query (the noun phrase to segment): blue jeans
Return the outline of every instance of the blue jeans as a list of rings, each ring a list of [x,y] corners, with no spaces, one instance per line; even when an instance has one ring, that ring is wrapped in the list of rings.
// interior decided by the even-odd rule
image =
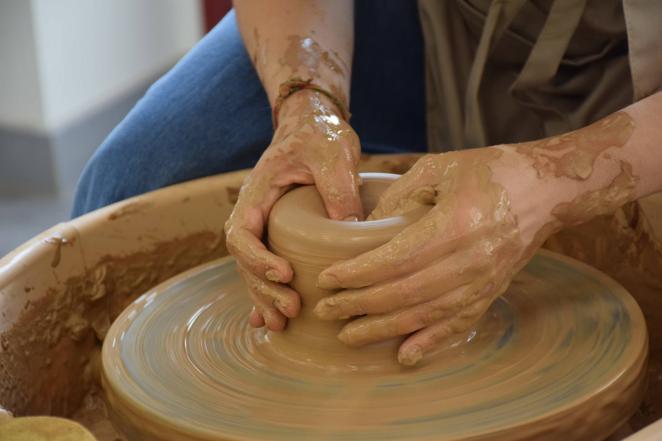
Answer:
[[[171,70],[156,82],[100,146],[84,169],[78,185],[72,215],[77,216],[120,200],[183,181],[253,166],[269,143],[273,134],[268,100],[241,40],[233,10]],[[352,125],[359,135],[364,153],[387,153],[421,151],[426,150],[423,44],[416,4],[413,0],[357,0],[355,7],[355,43],[351,97]]]

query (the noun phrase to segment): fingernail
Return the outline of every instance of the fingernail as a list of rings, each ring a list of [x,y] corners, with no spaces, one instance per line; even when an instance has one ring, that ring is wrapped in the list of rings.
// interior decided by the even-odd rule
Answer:
[[[351,333],[347,329],[343,329],[337,336],[338,339],[343,343],[350,346],[352,345],[351,338]]]
[[[277,317],[274,316],[274,312],[270,310],[265,310],[263,314],[266,327],[270,330],[276,332],[281,331],[277,327],[273,327],[273,323],[277,321]]]
[[[318,287],[324,289],[332,289],[340,287],[339,279],[334,275],[329,273],[323,273],[319,274],[318,281]]]
[[[318,302],[313,311],[318,318],[322,320],[329,320],[334,318],[333,316],[334,304],[330,301],[326,300],[322,300]]]
[[[272,303],[277,309],[283,313],[285,312],[285,304],[284,306],[280,299],[273,299]]]
[[[272,302],[273,306],[281,312],[285,317],[289,318],[293,318],[297,315],[295,314],[290,311],[294,309],[292,305],[282,301],[281,299],[274,299]]]
[[[354,215],[351,215],[346,217],[342,220],[345,221],[358,222],[359,219],[358,216]]]
[[[413,346],[411,349],[405,352],[398,354],[398,362],[403,365],[408,366],[413,366],[419,362],[422,359],[423,355],[421,348],[417,346]]]
[[[278,282],[281,280],[277,271],[273,269],[270,269],[266,271],[265,275],[268,280],[274,282]]]

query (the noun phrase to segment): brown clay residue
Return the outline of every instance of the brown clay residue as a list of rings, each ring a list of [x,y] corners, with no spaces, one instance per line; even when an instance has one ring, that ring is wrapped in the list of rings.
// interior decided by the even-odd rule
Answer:
[[[331,71],[336,73],[344,77],[345,73],[343,69],[339,66],[338,62],[334,59],[334,55],[330,55],[329,52],[324,51],[321,55],[321,62],[328,66]]]
[[[573,201],[559,204],[552,210],[552,214],[565,226],[576,225],[587,221],[594,217],[611,213],[618,209],[621,206],[633,199],[638,178],[632,174],[632,166],[628,163],[620,161],[621,171],[613,180],[609,185],[597,191],[587,192],[580,195]]]
[[[630,138],[634,130],[634,123],[631,117],[625,112],[617,112],[585,128],[565,134],[537,141],[523,143],[515,146],[520,154],[530,157],[539,177],[547,176],[564,177],[581,180],[586,180],[591,176],[596,159],[608,149],[623,147]]]
[[[638,181],[637,177],[632,174],[632,166],[628,163],[620,161],[621,171],[612,181],[609,185],[594,191],[584,192],[571,201],[558,204],[551,211],[552,219],[543,225],[536,233],[532,242],[527,248],[525,255],[532,257],[538,248],[553,234],[564,228],[579,225],[597,217],[613,213],[634,198],[635,188]]]
[[[93,386],[90,392],[86,395],[80,408],[70,417],[75,421],[82,425],[93,434],[97,441],[124,441],[125,438],[120,436],[110,421],[109,414],[102,396],[103,394],[99,387]]]
[[[240,319],[249,309],[248,294],[234,271],[222,271],[235,263],[227,259],[191,271],[152,290],[150,294],[124,312],[109,332],[104,349],[104,383],[116,422],[132,439],[161,440],[166,430],[180,440],[199,439],[192,428],[203,426],[220,439],[251,439],[285,428],[295,440],[334,436],[334,429],[378,439],[385,426],[398,439],[424,439],[453,425],[454,439],[484,437],[527,440],[557,439],[563,433],[567,439],[604,439],[635,407],[644,384],[641,374],[646,355],[641,315],[625,293],[609,282],[600,287],[564,277],[583,268],[566,263],[562,271],[546,264],[526,271],[517,280],[504,303],[511,305],[514,317],[507,319],[495,311],[477,327],[473,341],[450,348],[416,370],[405,370],[384,361],[393,359],[394,347],[369,347],[352,351],[336,343],[333,322],[321,323],[303,312],[282,335],[247,332],[246,321]],[[304,294],[304,304],[314,304],[314,296],[331,294],[316,288],[316,273],[331,260],[345,257],[335,252],[354,247],[358,235],[347,234],[354,223],[329,223],[320,200],[308,187],[295,190],[281,198],[282,217],[274,206],[270,238],[289,248],[284,255],[295,257],[293,247],[317,242],[296,270],[295,286],[312,289]],[[612,334],[614,313],[621,301],[607,293],[612,291],[625,302],[623,313],[633,318],[632,325]],[[514,337],[494,356],[485,358],[514,322]],[[491,419],[497,427],[481,428],[481,435],[469,434],[473,421]],[[452,421],[442,422],[435,429],[421,424],[447,414]],[[477,385],[472,396],[456,399],[466,384]],[[601,324],[584,332],[576,331],[589,319]],[[203,271],[217,280],[216,284],[201,283]],[[219,403],[208,412],[198,410],[200,403]],[[586,375],[568,375],[575,362]],[[308,206],[315,215],[304,220],[305,210],[293,211]],[[234,410],[248,407],[251,411],[248,419]],[[567,386],[568,394],[558,395],[558,382]],[[277,377],[279,388],[263,387]],[[471,417],[475,408],[484,409],[483,415]],[[491,418],[495,407],[504,418]],[[218,320],[217,326],[208,327],[209,320]],[[163,415],[178,415],[175,419],[163,419]],[[174,286],[178,295],[167,295]],[[381,235],[379,242],[389,239],[388,235]],[[590,367],[582,361],[593,358]],[[573,342],[564,345],[569,334]],[[291,400],[293,392],[301,399]]]
[[[105,256],[83,276],[72,277],[65,282],[63,288],[52,289],[25,309],[13,327],[0,335],[0,396],[3,400],[2,404],[18,415],[33,414],[70,415],[77,409],[86,393],[97,381],[98,367],[94,361],[94,353],[100,349],[101,343],[111,322],[136,297],[158,283],[184,270],[227,253],[223,235],[212,232],[199,232],[184,238],[156,244],[152,249],[125,256]]]
[[[45,243],[50,244],[55,246],[55,249],[51,263],[51,267],[55,268],[60,264],[61,258],[62,246],[65,245],[72,246],[76,239],[70,239],[60,236],[54,236],[48,238],[44,240]]]
[[[290,68],[292,72],[296,72],[301,66],[305,66],[311,76],[316,72],[319,66],[321,49],[317,43],[309,37],[303,38],[291,34],[288,38],[289,44],[283,56],[278,62],[281,66]]]
[[[303,67],[311,78],[316,77],[321,65],[322,66],[334,73],[339,75],[344,78],[347,72],[340,65],[342,62],[335,52],[330,53],[322,48],[312,37],[303,37],[296,35],[291,35],[287,37],[289,44],[284,54],[278,61],[281,66],[290,68],[293,74],[299,71]]]
[[[655,230],[662,227],[662,218],[653,210],[648,210],[648,200],[654,201],[656,197],[658,205],[662,207],[662,195],[656,194],[643,201],[635,201],[624,206],[611,215],[600,216],[589,222],[564,229],[549,238],[545,244],[545,248],[566,254],[591,265],[611,276],[626,288],[638,302],[646,319],[650,338],[650,351],[648,385],[642,404],[630,420],[630,425],[634,430],[638,430],[662,417],[662,307],[662,270],[662,237],[656,236]]]
[[[323,271],[318,279],[319,286],[328,289],[346,289],[336,295],[320,300],[315,310],[320,318],[329,320],[350,316],[359,318],[345,325],[338,337],[348,345],[359,346],[395,337],[410,335],[399,348],[398,359],[404,365],[413,365],[432,349],[434,341],[441,341],[469,330],[480,318],[495,298],[504,292],[514,274],[522,265],[524,247],[506,189],[494,180],[490,165],[504,154],[500,149],[488,148],[468,152],[426,156],[420,159],[408,173],[393,183],[383,194],[368,220],[377,220],[405,214],[423,206],[432,206],[428,214],[392,240],[375,249],[352,259],[337,263]],[[456,276],[439,276],[451,273]],[[427,334],[434,338],[423,338]]]
[[[306,163],[311,165],[317,182],[332,182],[337,179],[340,172],[348,164],[357,164],[359,160],[360,148],[358,137],[348,124],[334,112],[332,107],[322,99],[321,94],[312,94],[308,100],[302,101],[301,105],[294,112],[299,115],[297,128],[291,136],[290,144],[292,149],[303,153]],[[340,194],[337,187],[328,185],[325,195],[327,202],[336,205],[347,202],[347,195]],[[359,218],[364,217],[358,208],[353,215]],[[336,148],[335,145],[349,145],[348,149],[344,150]],[[311,142],[318,146],[314,149],[306,148]],[[358,195],[358,181],[353,187]]]
[[[340,67],[340,70],[346,72],[350,72],[350,66],[345,62],[337,51],[333,50],[331,52],[333,56],[337,60],[338,60],[341,65],[342,63],[342,67]]]
[[[237,202],[239,195],[240,187],[236,187],[228,186],[226,189],[227,199],[230,204],[233,205]]]
[[[334,83],[332,83],[329,87],[330,92],[335,98],[339,100],[345,110],[349,108],[347,95],[343,89],[343,88],[338,85]]]

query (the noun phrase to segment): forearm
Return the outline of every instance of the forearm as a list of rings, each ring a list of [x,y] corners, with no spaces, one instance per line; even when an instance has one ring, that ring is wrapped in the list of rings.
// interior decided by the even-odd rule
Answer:
[[[572,224],[587,220],[595,215],[605,214],[614,210],[625,203],[658,191],[662,191],[662,93],[658,93],[631,105],[595,123],[566,135],[567,139],[571,141],[565,154],[566,164],[555,169],[559,181],[559,188],[565,188],[568,195],[574,194],[574,199],[565,202],[580,204],[573,209],[578,217],[574,223],[570,218],[567,223]],[[593,208],[586,205],[595,204]]]
[[[287,81],[296,78],[310,80],[316,85],[332,94],[339,100],[348,106],[353,46],[353,0],[348,0],[235,0],[234,4],[241,35],[266,91],[272,108],[279,94],[279,87]]]
[[[662,190],[662,91],[642,100],[627,107],[624,111],[632,120],[634,128],[631,136],[621,150],[614,153],[615,157],[631,163],[633,168],[633,174],[638,177],[634,197],[639,198]]]
[[[508,191],[512,211],[520,220],[520,231],[525,242],[535,241],[534,236],[543,238],[561,228],[586,222],[597,216],[611,213],[624,204],[654,192],[662,191],[662,93],[658,93],[586,127],[562,135],[535,141],[499,147],[504,153],[491,167],[495,181],[501,183]],[[513,170],[518,170],[517,175],[513,177]]]

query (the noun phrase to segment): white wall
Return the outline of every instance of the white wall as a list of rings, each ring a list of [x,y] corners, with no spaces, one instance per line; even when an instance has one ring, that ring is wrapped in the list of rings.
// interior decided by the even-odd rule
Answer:
[[[202,35],[201,0],[0,0],[0,126],[18,127],[47,132],[59,129],[146,81],[167,68],[190,48]]]
[[[200,0],[32,0],[35,35],[43,108],[43,121],[46,129],[55,129],[74,121],[82,115],[101,106],[109,100],[152,77],[168,67],[196,43],[203,33]]]
[[[43,112],[40,96],[40,88],[32,19],[31,1],[22,0],[0,0],[0,126],[6,126],[28,130],[38,130],[44,126]]]

